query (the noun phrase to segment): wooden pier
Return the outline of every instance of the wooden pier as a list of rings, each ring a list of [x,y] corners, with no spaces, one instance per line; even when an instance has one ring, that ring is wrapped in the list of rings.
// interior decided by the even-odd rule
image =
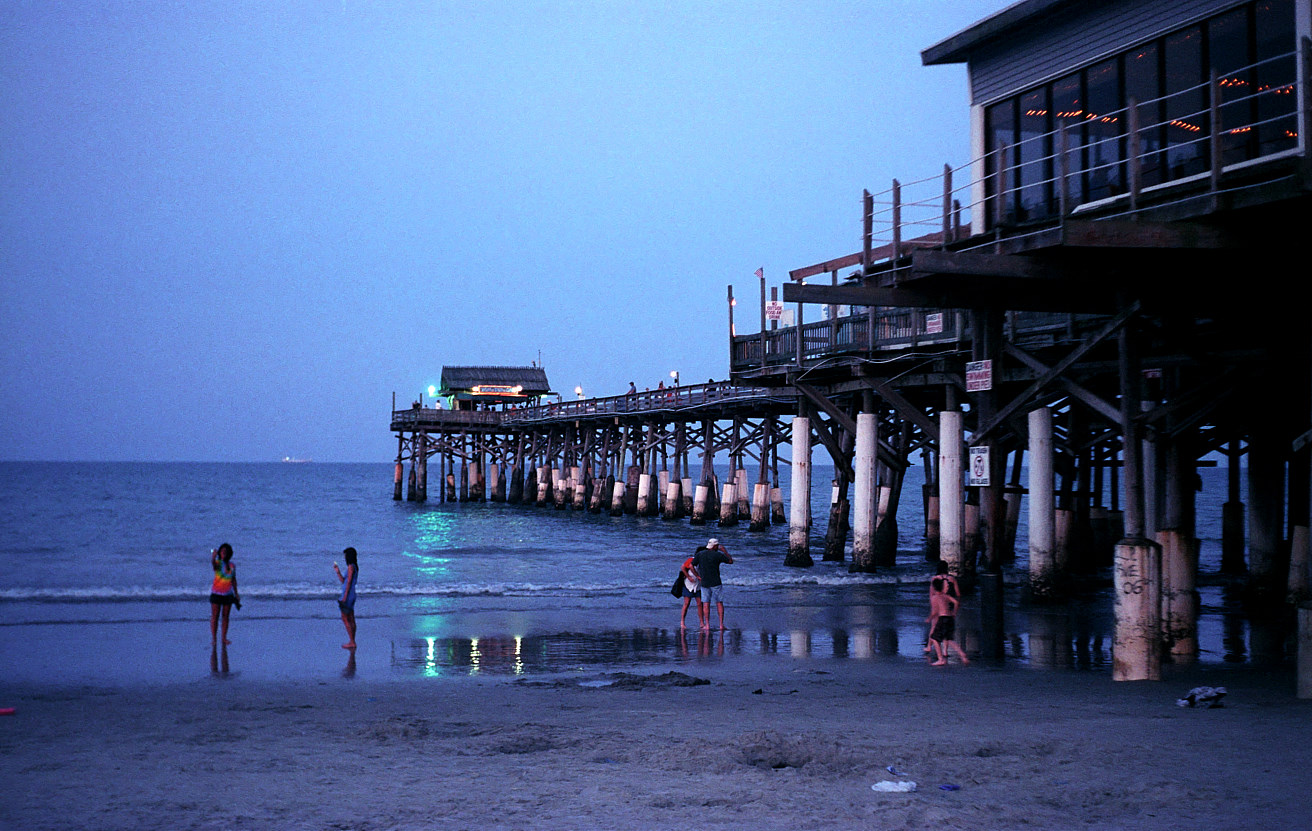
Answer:
[[[485,462],[495,498],[677,517],[706,522],[717,494],[712,461],[726,453],[734,474],[719,493],[719,522],[766,521],[755,509],[768,499],[779,522],[779,444],[790,444],[792,506],[787,564],[811,564],[810,447],[818,442],[835,462],[834,498],[822,556],[842,560],[850,537],[854,571],[896,565],[896,518],[903,472],[918,454],[925,467],[926,559],[942,559],[966,586],[979,588],[988,616],[1000,613],[1001,569],[1011,558],[1020,510],[1029,511],[1029,598],[1037,603],[1060,599],[1079,576],[1111,572],[1116,602],[1115,678],[1157,679],[1163,659],[1189,663],[1197,655],[1196,467],[1219,455],[1229,467],[1222,570],[1245,578],[1254,614],[1282,614],[1308,596],[1308,532],[1312,485],[1312,325],[1301,292],[1312,211],[1311,14],[1301,5],[1288,21],[1287,53],[1257,54],[1186,89],[1161,88],[1159,99],[1124,99],[1102,112],[1058,108],[1059,83],[1036,86],[1050,104],[1016,114],[1004,99],[985,114],[1012,112],[1016,131],[976,132],[976,160],[928,179],[864,194],[861,250],[792,271],[781,299],[794,305],[792,326],[767,325],[767,286],[761,277],[760,332],[730,336],[730,380],[721,383],[489,412],[397,411],[391,423],[399,438],[397,498],[401,498],[401,463],[411,459],[410,498],[424,498],[424,460],[444,458],[448,499],[457,480],[480,500]],[[1013,35],[1019,44],[1044,40],[1052,3],[1022,3],[925,52],[926,63],[969,62]],[[1223,23],[1270,13],[1268,5],[1234,4]],[[1071,27],[1111,12],[1065,3]],[[1092,69],[1076,68],[1078,83],[1093,84]],[[1246,463],[1248,488],[1241,493],[1240,463]]]

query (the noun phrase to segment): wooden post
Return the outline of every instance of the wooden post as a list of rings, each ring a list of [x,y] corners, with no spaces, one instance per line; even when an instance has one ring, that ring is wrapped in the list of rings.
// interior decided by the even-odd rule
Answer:
[[[962,414],[955,410],[943,410],[939,417],[939,545],[940,559],[947,564],[950,573],[957,575],[961,573],[964,547],[963,450]]]
[[[853,461],[855,478],[853,484],[853,558],[851,570],[855,572],[874,572],[876,568],[875,559],[875,537],[877,525],[877,510],[876,501],[878,493],[876,478],[878,439],[878,415],[869,411],[858,414]]]
[[[616,478],[613,488],[613,493],[610,510],[611,517],[623,516],[624,512],[626,499],[626,482],[620,478]]]
[[[1126,538],[1117,547],[1114,574],[1114,608],[1115,624],[1113,650],[1113,681],[1161,680],[1161,548],[1154,543],[1140,538]]]
[[[416,459],[417,471],[416,501],[427,502],[427,474],[428,440],[427,433],[422,431],[417,434],[417,455]]]
[[[1303,602],[1297,609],[1297,698],[1302,699],[1312,699],[1312,602]]]
[[[731,527],[737,525],[737,508],[736,485],[731,482],[726,482],[722,487],[722,496],[720,505],[719,522],[719,527]]]
[[[1283,535],[1285,467],[1281,451],[1276,445],[1276,438],[1256,429],[1250,436],[1248,475],[1248,503],[1249,547],[1248,558],[1250,599],[1257,610],[1269,610],[1285,600],[1288,567],[1282,557]]]
[[[892,183],[892,238],[893,260],[898,260],[902,255],[901,210],[900,182],[895,178]]]
[[[1142,173],[1141,144],[1138,103],[1136,97],[1130,96],[1127,100],[1127,153],[1129,188],[1129,206],[1132,213],[1137,211],[1142,187]]]
[[[954,241],[953,230],[952,168],[946,164],[944,166],[942,208],[942,229],[943,247],[946,248],[947,244]]]
[[[1036,600],[1047,600],[1057,595],[1054,555],[1055,547],[1055,505],[1053,460],[1052,414],[1048,407],[1040,407],[1030,412],[1028,417],[1029,437],[1029,583],[1031,597]]]
[[[393,500],[398,501],[402,500],[404,469],[403,459],[404,447],[404,435],[398,432],[398,451],[394,471],[394,483]]]
[[[1162,632],[1161,627],[1161,548],[1145,537],[1145,505],[1143,488],[1140,431],[1135,418],[1141,410],[1141,376],[1132,319],[1119,331],[1120,358],[1121,418],[1125,536],[1116,547],[1114,571],[1114,610],[1113,679],[1117,681],[1160,680]]]
[[[407,493],[406,497],[407,501],[417,501],[417,463],[418,453],[416,452],[417,440],[417,434],[412,434],[411,447],[411,462],[408,475],[407,488]]]
[[[1221,571],[1226,574],[1237,575],[1245,573],[1245,526],[1246,508],[1241,498],[1241,452],[1238,440],[1232,440],[1226,453],[1227,459],[1227,500],[1222,507],[1222,554]]]
[[[789,546],[785,566],[810,567],[814,563],[809,551],[810,513],[810,436],[809,419],[803,416],[797,416],[792,421],[792,467]]]

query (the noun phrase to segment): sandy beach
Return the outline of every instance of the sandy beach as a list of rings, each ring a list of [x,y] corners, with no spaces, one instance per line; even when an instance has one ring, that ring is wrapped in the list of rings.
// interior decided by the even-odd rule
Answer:
[[[608,828],[1149,829],[1291,829],[1307,827],[1312,703],[1295,699],[1289,670],[1201,668],[1176,673],[1161,683],[1115,684],[1106,673],[956,666],[936,669],[916,663],[732,656],[664,670],[401,681],[344,678],[275,682],[213,677],[188,683],[119,687],[0,684],[0,705],[17,709],[0,720],[0,773],[7,785],[0,821],[5,829],[246,829]],[[1180,709],[1174,700],[1193,685],[1218,683],[1229,688],[1223,709]],[[871,785],[887,780],[916,782],[914,793],[876,793]]]

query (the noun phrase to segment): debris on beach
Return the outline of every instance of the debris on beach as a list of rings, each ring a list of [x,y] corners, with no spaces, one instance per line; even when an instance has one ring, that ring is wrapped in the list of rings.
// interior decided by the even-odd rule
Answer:
[[[917,790],[917,782],[907,780],[901,781],[886,780],[872,784],[871,789],[879,792],[900,793],[913,792]]]
[[[1227,690],[1223,687],[1200,686],[1192,689],[1183,697],[1176,700],[1176,705],[1180,707],[1204,707],[1208,709],[1224,707],[1221,699],[1227,695]]]

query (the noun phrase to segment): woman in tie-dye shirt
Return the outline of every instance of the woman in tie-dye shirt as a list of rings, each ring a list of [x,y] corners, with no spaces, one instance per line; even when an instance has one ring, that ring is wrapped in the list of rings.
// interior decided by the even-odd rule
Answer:
[[[210,596],[211,608],[211,618],[210,623],[212,643],[217,643],[220,617],[224,645],[231,643],[227,636],[231,610],[234,605],[239,609],[241,605],[238,591],[235,565],[232,561],[233,551],[231,545],[225,542],[211,552],[211,563],[214,573]]]

